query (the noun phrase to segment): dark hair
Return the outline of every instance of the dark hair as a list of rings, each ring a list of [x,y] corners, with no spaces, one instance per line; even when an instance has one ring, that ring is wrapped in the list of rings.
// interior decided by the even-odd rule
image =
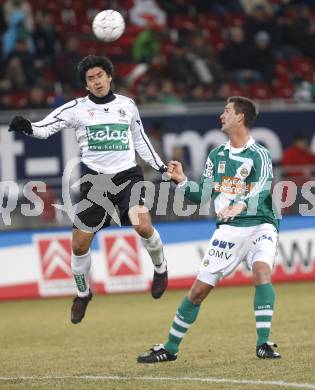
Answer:
[[[99,67],[103,69],[106,73],[109,76],[113,76],[113,65],[112,63],[107,57],[103,56],[88,55],[80,61],[77,68],[80,80],[85,84],[86,84],[86,72],[90,69],[95,67]]]
[[[227,99],[227,103],[233,103],[236,114],[243,113],[244,115],[244,123],[246,127],[251,127],[255,120],[258,114],[258,112],[255,103],[251,100],[245,97],[239,96],[232,96]]]

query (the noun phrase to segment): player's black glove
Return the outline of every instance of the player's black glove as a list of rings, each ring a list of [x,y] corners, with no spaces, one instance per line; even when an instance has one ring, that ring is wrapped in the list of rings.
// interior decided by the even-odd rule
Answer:
[[[11,131],[24,132],[24,133],[29,135],[33,134],[32,125],[31,127],[31,122],[25,118],[21,116],[15,116],[10,123],[8,131],[11,132]]]

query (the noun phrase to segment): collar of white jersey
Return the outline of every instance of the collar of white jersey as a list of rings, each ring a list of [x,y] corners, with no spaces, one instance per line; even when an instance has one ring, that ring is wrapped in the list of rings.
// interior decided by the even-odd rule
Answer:
[[[110,90],[107,95],[106,95],[102,97],[98,97],[94,95],[90,92],[89,91],[88,97],[90,100],[96,104],[105,104],[109,103],[114,100],[116,99],[116,97],[111,90]]]
[[[252,146],[255,142],[254,138],[250,136],[248,141],[247,142],[243,147],[237,149],[244,150]],[[232,148],[230,144],[230,140],[228,141],[227,141],[225,145],[224,150],[230,150]]]

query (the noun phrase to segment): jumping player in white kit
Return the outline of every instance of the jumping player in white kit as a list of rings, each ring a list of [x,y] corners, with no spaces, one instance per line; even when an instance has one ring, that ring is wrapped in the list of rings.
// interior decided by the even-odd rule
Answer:
[[[74,300],[71,310],[71,322],[77,324],[83,319],[87,306],[93,295],[89,287],[88,277],[91,264],[91,256],[90,247],[96,231],[103,227],[109,226],[115,213],[119,210],[119,218],[122,225],[131,224],[139,235],[152,260],[154,267],[154,273],[151,291],[153,298],[159,299],[167,288],[168,278],[166,261],[163,254],[163,247],[159,234],[152,225],[149,212],[144,203],[145,192],[142,187],[138,197],[132,195],[133,188],[144,181],[142,171],[135,161],[135,152],[155,169],[163,173],[167,168],[154,150],[144,131],[137,107],[133,100],[125,96],[115,94],[110,90],[113,74],[113,65],[107,57],[89,55],[78,64],[78,75],[89,93],[86,97],[74,99],[53,111],[41,121],[34,123],[20,116],[14,117],[10,124],[9,131],[19,131],[33,137],[45,139],[60,131],[75,131],[81,153],[82,177],[91,179],[80,183],[81,200],[88,200],[91,206],[83,210],[78,210],[74,224],[72,236],[72,269],[77,289],[77,296]],[[94,198],[97,202],[90,202]]]

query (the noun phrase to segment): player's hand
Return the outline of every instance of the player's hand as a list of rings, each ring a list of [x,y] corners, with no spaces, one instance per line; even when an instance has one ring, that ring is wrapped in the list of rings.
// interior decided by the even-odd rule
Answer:
[[[180,162],[171,160],[171,161],[168,162],[167,169],[168,167],[167,172],[172,180],[177,183],[179,183],[185,180],[186,178],[186,177],[183,171],[182,165]]]
[[[217,215],[218,219],[224,221],[222,222],[227,222],[228,220],[232,220],[238,215],[246,208],[244,204],[240,203],[236,203],[235,205],[225,207],[219,211]]]
[[[29,135],[34,133],[33,132],[31,122],[25,118],[21,116],[15,116],[10,123],[8,131],[10,132],[12,131],[23,132]]]

